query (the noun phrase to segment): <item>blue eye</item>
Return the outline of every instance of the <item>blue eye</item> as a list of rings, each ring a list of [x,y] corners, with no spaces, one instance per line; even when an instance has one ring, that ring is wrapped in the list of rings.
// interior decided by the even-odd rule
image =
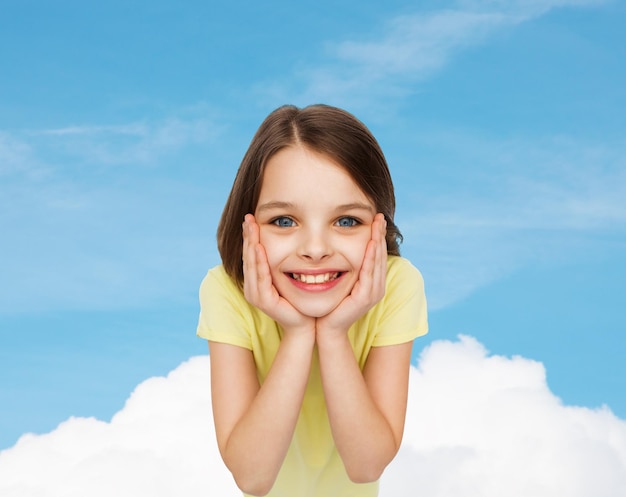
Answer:
[[[336,223],[338,226],[343,227],[353,227],[359,224],[358,220],[352,217],[341,217]]]
[[[273,224],[279,227],[283,227],[285,228],[289,227],[293,227],[295,223],[294,222],[291,218],[287,217],[278,217],[272,221],[272,225]]]

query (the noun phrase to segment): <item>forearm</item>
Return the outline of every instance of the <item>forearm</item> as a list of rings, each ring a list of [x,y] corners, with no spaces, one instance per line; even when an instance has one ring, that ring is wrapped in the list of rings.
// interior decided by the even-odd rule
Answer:
[[[282,341],[270,370],[253,401],[234,427],[222,449],[222,456],[240,488],[247,493],[260,495],[269,492],[281,467],[291,441],[298,418],[309,375],[314,343],[314,337],[303,334],[286,334]]]
[[[372,398],[349,341],[346,333],[333,336],[323,336],[318,332],[317,342],[319,351],[321,375],[331,428],[335,443],[350,478],[357,482],[365,482],[377,480],[397,452],[400,443],[387,420]]]

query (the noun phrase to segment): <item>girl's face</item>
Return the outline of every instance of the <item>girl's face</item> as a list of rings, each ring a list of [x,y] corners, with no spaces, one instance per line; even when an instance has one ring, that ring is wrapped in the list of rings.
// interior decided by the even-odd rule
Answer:
[[[358,278],[367,245],[372,235],[371,227],[376,213],[375,207],[346,171],[322,155],[299,146],[293,146],[282,150],[270,158],[265,167],[259,199],[254,215],[260,228],[260,240],[266,251],[273,283],[280,295],[305,316],[321,317],[331,312],[351,291]]]

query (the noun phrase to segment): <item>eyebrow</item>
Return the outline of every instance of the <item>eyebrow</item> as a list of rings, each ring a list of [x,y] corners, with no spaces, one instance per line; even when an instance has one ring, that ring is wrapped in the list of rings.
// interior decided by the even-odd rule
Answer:
[[[276,209],[290,209],[294,208],[294,204],[289,202],[275,201],[271,201],[266,203],[262,204],[257,207],[257,211],[260,211]]]
[[[259,212],[268,210],[279,209],[293,209],[297,206],[294,203],[281,201],[270,201],[263,204],[259,205],[257,209]],[[360,202],[354,202],[340,205],[334,209],[339,212],[350,210],[365,210],[369,212],[375,212],[374,207],[369,204],[364,203]]]
[[[375,208],[372,205],[360,202],[354,202],[350,203],[341,205],[336,208],[337,211],[356,210],[365,210],[371,212],[375,212]]]

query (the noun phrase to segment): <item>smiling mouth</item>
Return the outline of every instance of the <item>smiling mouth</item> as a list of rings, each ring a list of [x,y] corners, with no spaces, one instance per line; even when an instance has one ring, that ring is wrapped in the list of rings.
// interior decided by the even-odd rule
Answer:
[[[331,272],[329,273],[325,273],[313,275],[312,274],[290,273],[290,277],[295,280],[303,283],[310,284],[320,284],[335,280],[343,273],[337,272]]]

